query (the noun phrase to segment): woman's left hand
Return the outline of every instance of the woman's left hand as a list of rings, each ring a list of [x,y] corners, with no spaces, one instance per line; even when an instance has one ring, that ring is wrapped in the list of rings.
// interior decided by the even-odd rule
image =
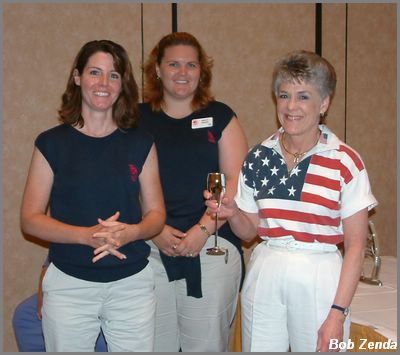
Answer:
[[[338,313],[333,315],[330,313],[318,331],[317,347],[316,350],[318,352],[338,352],[339,348],[334,347],[329,348],[331,339],[337,341],[338,343],[343,341],[343,323],[345,319],[344,315],[337,312]]]
[[[98,221],[102,228],[100,231],[93,234],[93,238],[100,238],[104,241],[104,245],[100,246],[93,251],[95,256],[92,260],[93,263],[110,254],[115,256],[122,260],[126,259],[126,256],[118,251],[117,249],[129,242],[128,236],[126,230],[127,224],[114,220],[103,220],[99,218]]]
[[[368,210],[365,208],[350,216],[343,219],[344,239],[344,249],[345,251],[339,281],[336,294],[333,300],[333,304],[346,305],[350,304],[358,284],[362,269],[368,232]],[[327,318],[321,326],[318,332],[317,351],[324,352],[328,351],[333,352],[339,351],[339,349],[332,349],[332,341],[343,342],[344,323],[346,319],[345,315],[341,312],[335,309],[331,309],[328,314]],[[328,348],[331,344],[331,349]]]
[[[175,253],[179,254],[179,256],[194,257],[199,255],[206,242],[209,237],[198,227],[200,226],[195,225],[187,231],[187,235],[179,244],[175,250]]]

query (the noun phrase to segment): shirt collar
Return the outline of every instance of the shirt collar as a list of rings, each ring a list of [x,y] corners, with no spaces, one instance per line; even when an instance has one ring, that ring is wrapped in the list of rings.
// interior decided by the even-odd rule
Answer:
[[[315,154],[323,151],[334,150],[338,149],[341,142],[335,134],[324,124],[320,124],[319,127],[321,131],[320,139],[319,139],[318,143],[315,148]],[[262,142],[262,145],[269,148],[272,148],[280,152],[279,139],[281,135],[284,131],[281,126],[277,131],[266,140]]]

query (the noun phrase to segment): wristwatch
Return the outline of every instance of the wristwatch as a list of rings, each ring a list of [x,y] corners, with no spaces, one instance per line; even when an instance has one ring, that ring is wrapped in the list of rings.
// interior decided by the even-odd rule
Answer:
[[[333,309],[335,309],[341,311],[345,317],[348,315],[349,311],[349,307],[342,307],[335,304],[334,304],[330,307]]]

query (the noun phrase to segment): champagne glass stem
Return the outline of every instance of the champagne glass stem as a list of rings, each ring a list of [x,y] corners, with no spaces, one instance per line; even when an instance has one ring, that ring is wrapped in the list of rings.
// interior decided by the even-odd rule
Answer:
[[[215,224],[215,247],[217,247],[217,243],[218,231],[218,213],[216,213]]]

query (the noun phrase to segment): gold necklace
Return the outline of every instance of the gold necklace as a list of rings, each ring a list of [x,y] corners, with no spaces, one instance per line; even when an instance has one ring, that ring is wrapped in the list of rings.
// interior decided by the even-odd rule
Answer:
[[[320,130],[316,141],[308,150],[307,150],[303,152],[299,152],[295,153],[289,151],[285,145],[284,142],[284,136],[285,132],[283,132],[280,138],[280,141],[282,146],[286,152],[294,157],[294,167],[296,167],[301,160],[310,150],[316,146],[320,138],[320,134],[321,132]],[[293,168],[290,170],[291,171]]]

